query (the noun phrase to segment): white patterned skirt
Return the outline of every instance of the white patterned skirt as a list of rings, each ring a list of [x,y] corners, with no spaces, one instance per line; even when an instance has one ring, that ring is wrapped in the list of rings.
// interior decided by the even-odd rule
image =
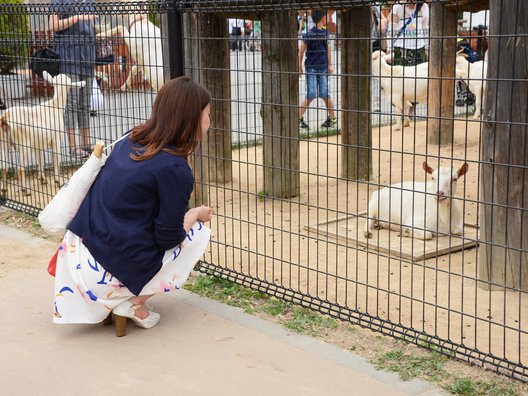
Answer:
[[[81,238],[68,230],[59,248],[55,280],[55,295],[53,319],[54,323],[97,323],[103,321],[115,306],[134,296],[118,279],[117,279],[100,265],[83,244]],[[140,295],[150,295],[168,292],[179,288],[185,283],[198,260],[203,256],[210,240],[211,230],[198,221],[193,225],[184,242],[175,248],[166,251],[162,263],[162,268],[143,288]]]

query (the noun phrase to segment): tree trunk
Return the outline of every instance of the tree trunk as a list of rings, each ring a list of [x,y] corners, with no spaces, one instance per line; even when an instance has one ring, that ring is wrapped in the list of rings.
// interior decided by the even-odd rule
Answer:
[[[528,10],[517,0],[490,1],[490,26],[488,64],[488,83],[485,99],[481,160],[481,236],[479,254],[479,269],[478,276],[481,281],[481,288],[494,289],[508,287],[528,292],[528,214],[526,210],[528,202],[528,141],[528,35]]]
[[[428,130],[427,139],[429,144],[452,144],[454,135],[454,109],[455,63],[453,59],[456,49],[457,23],[457,14],[455,9],[447,9],[442,3],[432,3],[430,15],[430,31],[429,66],[428,109]]]
[[[290,10],[286,11],[262,13],[262,37],[266,39],[262,40],[262,75],[263,97],[262,101],[263,133],[264,193],[273,197],[288,198],[298,196],[300,187],[300,175],[298,109],[298,71],[297,59],[298,49],[296,29],[296,12]]]
[[[341,82],[342,126],[341,130],[342,148],[342,178],[354,180],[369,180],[372,172],[372,158],[371,154],[372,140],[371,119],[369,111],[371,103],[371,74],[371,42],[370,38],[371,32],[371,16],[369,7],[365,6],[343,11],[341,20],[343,36],[353,38],[342,41],[341,72]]]

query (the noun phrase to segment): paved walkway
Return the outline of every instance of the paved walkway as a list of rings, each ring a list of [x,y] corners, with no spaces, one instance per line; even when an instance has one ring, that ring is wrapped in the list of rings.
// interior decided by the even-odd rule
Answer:
[[[33,237],[21,231],[0,224],[0,310],[3,314],[0,361],[0,393],[4,395],[170,395],[289,395],[339,395],[356,396],[443,395],[437,387],[422,381],[401,382],[395,375],[376,370],[361,357],[312,338],[292,333],[277,325],[246,314],[239,310],[192,294],[184,290],[168,295],[154,297],[153,301],[162,316],[161,324],[147,331],[129,324],[127,337],[116,338],[112,326],[94,325],[54,325],[51,320],[53,279],[46,272],[47,262],[56,247],[54,243]]]

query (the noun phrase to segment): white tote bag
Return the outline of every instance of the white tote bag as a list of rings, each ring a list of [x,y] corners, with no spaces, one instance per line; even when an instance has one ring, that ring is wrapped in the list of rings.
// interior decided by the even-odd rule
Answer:
[[[81,204],[99,172],[106,162],[107,157],[103,152],[111,147],[124,138],[128,136],[127,133],[107,147],[103,148],[104,146],[102,142],[97,142],[93,153],[83,165],[73,174],[69,180],[58,192],[48,204],[40,213],[38,217],[41,227],[47,234],[58,236],[63,236],[67,231],[66,227],[75,216]]]

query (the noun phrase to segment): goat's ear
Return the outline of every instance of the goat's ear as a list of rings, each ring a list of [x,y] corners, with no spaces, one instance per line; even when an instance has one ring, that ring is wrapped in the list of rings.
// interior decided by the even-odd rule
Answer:
[[[468,170],[469,166],[466,162],[465,162],[459,169],[457,173],[458,175],[458,177],[460,177],[466,174]]]
[[[422,164],[422,167],[426,173],[432,174],[433,170],[427,163],[425,160]]]

